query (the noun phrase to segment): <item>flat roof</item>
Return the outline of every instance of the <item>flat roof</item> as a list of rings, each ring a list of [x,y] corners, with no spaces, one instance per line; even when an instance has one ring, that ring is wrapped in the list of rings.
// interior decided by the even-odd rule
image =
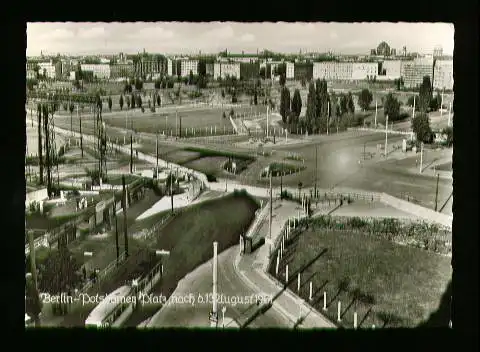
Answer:
[[[104,298],[90,313],[85,322],[85,325],[93,325],[100,326],[105,318],[118,306],[119,302],[121,302],[121,298],[125,297],[129,295],[132,289],[130,286],[125,285],[118,288]]]

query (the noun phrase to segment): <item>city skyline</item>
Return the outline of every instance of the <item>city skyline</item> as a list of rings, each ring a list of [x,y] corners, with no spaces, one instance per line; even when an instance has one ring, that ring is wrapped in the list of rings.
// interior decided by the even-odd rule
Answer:
[[[217,53],[226,49],[232,52],[254,53],[266,49],[278,52],[295,53],[302,51],[321,52],[332,51],[345,54],[369,54],[371,49],[376,48],[380,42],[384,41],[398,52],[405,45],[408,52],[431,54],[436,46],[441,46],[445,55],[452,55],[454,44],[454,24],[440,23],[325,23],[287,22],[268,23],[203,22],[205,23],[169,22],[148,23],[144,22],[128,23],[83,23],[63,22],[61,23],[27,23],[27,56],[49,55],[64,54],[71,55],[116,54],[120,52],[134,54],[142,51],[162,53]]]

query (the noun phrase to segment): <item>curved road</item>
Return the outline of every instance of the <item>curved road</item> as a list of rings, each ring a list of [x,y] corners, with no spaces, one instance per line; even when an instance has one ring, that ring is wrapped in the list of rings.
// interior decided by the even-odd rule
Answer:
[[[212,309],[212,305],[198,302],[198,294],[204,296],[212,292],[212,280],[213,260],[210,260],[193,271],[180,281],[172,297],[180,297],[192,294],[197,301],[193,304],[168,304],[155,314],[146,326],[151,327],[210,327],[209,313]],[[243,323],[261,307],[254,303],[247,302],[246,296],[254,301],[258,294],[245,284],[234,269],[234,262],[239,250],[238,245],[225,250],[218,255],[218,294],[223,296],[223,302],[232,301],[232,297],[243,297],[245,303],[234,305],[230,303],[218,303],[219,317],[218,325],[222,326],[222,307],[226,307],[225,316],[232,319],[239,324]],[[272,327],[293,327],[295,323],[274,308],[272,308],[260,315],[248,326],[253,328]]]

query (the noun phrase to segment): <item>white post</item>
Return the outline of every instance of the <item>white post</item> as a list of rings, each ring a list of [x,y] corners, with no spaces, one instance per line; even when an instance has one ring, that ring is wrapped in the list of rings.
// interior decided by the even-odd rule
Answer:
[[[440,108],[441,118],[443,115],[443,95],[444,95],[442,91],[441,98]]]
[[[377,127],[377,113],[378,109],[377,100],[375,102],[375,119],[374,123],[376,129]]]
[[[277,256],[276,269],[276,275],[278,276],[279,267],[280,259],[280,255],[281,251],[280,250]]]
[[[211,134],[213,134],[213,126],[211,126]]]
[[[288,265],[287,263],[285,270],[285,282],[288,283]]]
[[[420,153],[421,151],[420,162],[420,168],[419,172],[422,173],[423,169],[422,171],[423,167],[423,142],[421,142],[421,149]]]
[[[341,322],[341,303],[339,300],[338,304],[337,319],[338,322]]]
[[[215,124],[215,136],[217,133],[217,126]]]
[[[416,101],[416,97],[414,94],[413,98],[414,96],[413,104],[412,119],[416,118],[415,117],[415,113]]]
[[[213,248],[214,252],[213,261],[213,304],[212,310],[215,317],[217,313],[217,263],[218,259],[217,256],[218,242],[214,241],[216,242],[213,242]],[[211,325],[215,327],[217,326],[217,322],[211,322]]]
[[[357,329],[357,312],[354,312],[354,320],[353,325],[354,323],[354,329]]]
[[[326,295],[326,291],[324,291],[323,298],[323,310],[326,311],[327,309]]]
[[[330,107],[330,103],[328,100],[327,105],[327,135],[329,135],[329,121]]]
[[[388,152],[388,115],[386,115],[386,119],[385,132],[385,158],[387,158]]]
[[[267,104],[267,116],[266,120],[267,120],[266,132],[266,136],[268,139],[269,125],[269,107]]]
[[[301,274],[299,273],[298,272],[297,281],[297,292],[300,292]]]
[[[312,300],[313,296],[312,298],[313,294],[313,285],[312,281],[310,281],[309,294],[309,300]]]
[[[448,121],[447,126],[450,127],[451,121],[451,110],[452,104],[450,101],[449,106]]]

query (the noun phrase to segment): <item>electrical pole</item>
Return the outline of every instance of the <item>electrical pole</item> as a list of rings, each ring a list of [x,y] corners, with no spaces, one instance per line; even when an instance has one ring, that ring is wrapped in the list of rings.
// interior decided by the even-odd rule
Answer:
[[[329,135],[329,123],[330,107],[330,101],[327,101],[327,135]]]
[[[364,143],[363,148],[363,159],[365,162],[366,150],[365,152],[366,147],[366,143]]]
[[[46,156],[47,178],[47,193],[50,198],[51,195],[51,190],[52,192],[51,183],[51,161],[50,144],[49,121],[48,122],[49,116],[48,109],[48,105],[43,105],[43,107],[44,115],[43,113],[44,125],[45,142]]]
[[[117,266],[119,263],[120,252],[119,243],[118,222],[117,218],[116,203],[115,199],[114,198],[114,209],[115,227],[115,240],[116,250]],[[115,195],[115,192],[114,193]]]
[[[43,184],[44,181],[43,176],[43,165],[42,144],[42,113],[43,113],[42,109],[42,105],[39,103],[37,107],[38,111],[37,110],[38,122],[38,127],[37,125],[38,131],[38,147],[39,167],[39,184]]]
[[[82,128],[82,124],[81,115],[78,115],[79,114],[78,109],[78,104],[77,107],[77,115],[79,116],[79,126],[80,138],[81,156],[83,160],[84,155],[83,148],[83,139]]]
[[[415,113],[416,103],[416,97],[414,94],[413,99],[413,106],[412,117],[412,121],[415,117]]]
[[[437,211],[437,207],[438,203],[437,204],[438,198],[438,194],[439,178],[439,174],[437,174],[436,186],[435,203],[435,211]]]
[[[271,256],[271,251],[272,245],[271,246],[272,227],[272,222],[273,204],[273,200],[272,181],[272,172],[270,172],[270,203],[269,226],[269,238],[270,242],[269,247],[269,252]]]
[[[156,173],[157,183],[158,181],[158,159],[159,161],[158,156],[159,158],[158,153],[158,133],[157,131],[156,138]]]
[[[213,259],[213,277],[212,294],[213,298],[212,307],[212,312],[211,327],[217,327],[217,319],[218,321],[217,312],[217,276],[218,258],[217,254],[218,248],[218,242],[214,241],[216,242],[213,242],[213,252],[214,250]]]
[[[126,259],[129,255],[128,250],[128,233],[127,212],[127,191],[125,183],[125,175],[122,175],[123,201],[123,208],[124,228],[124,245],[125,255]]]
[[[131,133],[130,140],[130,172],[132,175],[133,171],[133,137]]]
[[[179,130],[178,132],[179,138],[182,138],[182,131],[181,116],[179,119]]]
[[[266,136],[268,139],[269,131],[269,107],[267,104],[266,118],[267,122],[266,131]]]
[[[385,132],[385,158],[387,158],[388,152],[388,115],[386,115],[386,119]]]
[[[176,121],[176,136],[178,136],[178,112],[177,108],[175,113]]]
[[[283,199],[283,175],[284,169],[283,171],[284,167],[282,162],[281,166],[280,183],[280,199]]]
[[[170,185],[171,201],[171,212],[173,215],[174,209],[173,192],[173,172],[172,167],[171,165],[170,180]]]
[[[375,119],[374,123],[376,129],[377,127],[377,116],[378,108],[377,99],[375,102]]]
[[[451,112],[452,104],[450,101],[449,106],[448,121],[447,126],[450,127],[451,123]]]
[[[422,173],[423,169],[423,142],[421,142],[421,153],[420,164],[420,168],[419,172]]]
[[[315,148],[315,174],[314,191],[315,196],[316,198],[317,190],[317,185],[318,167],[318,145],[316,145]]]

